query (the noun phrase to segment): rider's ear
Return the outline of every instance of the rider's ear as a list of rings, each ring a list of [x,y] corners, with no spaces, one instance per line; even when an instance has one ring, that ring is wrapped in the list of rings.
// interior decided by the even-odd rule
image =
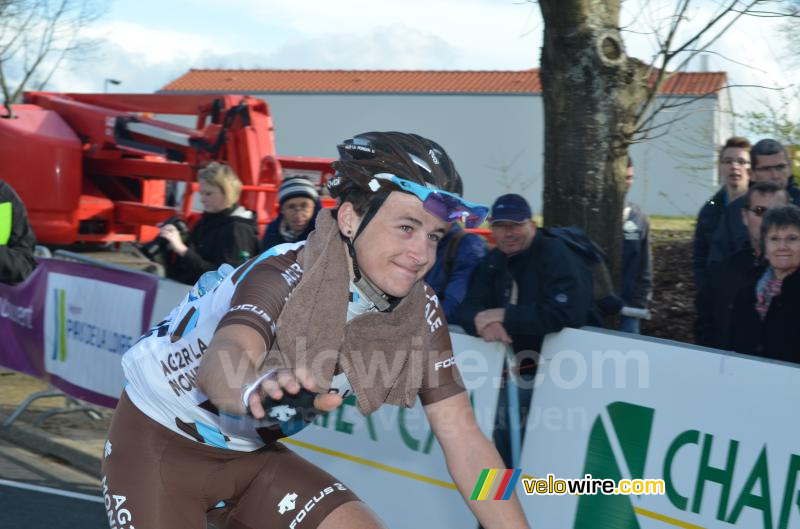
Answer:
[[[358,215],[350,202],[344,202],[338,207],[337,218],[338,226],[341,232],[348,237],[352,237],[355,233],[362,218]]]

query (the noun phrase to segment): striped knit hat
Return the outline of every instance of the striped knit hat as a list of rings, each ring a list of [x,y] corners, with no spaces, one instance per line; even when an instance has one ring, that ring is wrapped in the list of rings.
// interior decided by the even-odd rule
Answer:
[[[319,196],[317,191],[313,183],[304,177],[299,176],[288,178],[282,181],[278,191],[278,200],[281,205],[287,200],[293,198],[302,197],[309,198],[316,202]]]

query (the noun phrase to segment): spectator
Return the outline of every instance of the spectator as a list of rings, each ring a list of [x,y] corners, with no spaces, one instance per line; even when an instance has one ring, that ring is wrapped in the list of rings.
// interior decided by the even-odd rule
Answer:
[[[791,170],[791,163],[784,147],[777,141],[770,139],[762,139],[751,148],[751,155],[753,171],[752,178],[753,182],[772,181],[785,188],[789,196],[789,201],[800,206],[800,190],[795,185]],[[708,265],[718,262],[745,246],[749,239],[749,235],[741,219],[742,199],[737,199],[726,209],[713,237],[708,261]]]
[[[735,297],[739,289],[762,275],[764,268],[761,252],[761,233],[762,219],[765,212],[773,207],[784,206],[788,203],[787,193],[782,186],[772,182],[758,182],[751,186],[743,198],[742,219],[749,233],[749,240],[745,247],[708,268],[708,277],[697,294],[696,301],[697,318],[694,327],[696,344],[722,349],[726,347],[730,329],[730,315]]]
[[[241,182],[230,167],[222,163],[212,162],[198,172],[198,177],[203,213],[185,243],[174,223],[170,223],[162,227],[160,235],[166,242],[167,248],[172,252],[167,257],[167,277],[188,284],[194,284],[204,272],[216,269],[225,262],[236,267],[259,251],[257,228],[254,213],[237,204],[241,190]]]
[[[471,275],[487,252],[487,246],[483,238],[475,234],[468,233],[457,224],[453,223],[448,231],[437,245],[435,264],[425,276],[425,280],[434,290],[444,310],[446,318],[450,324],[457,324],[457,310],[465,296]],[[462,192],[457,192],[460,197]]]
[[[768,264],[763,274],[737,293],[733,308],[730,345],[734,351],[790,362],[800,362],[800,326],[797,321],[800,310],[800,273],[796,273],[800,265],[800,208],[794,205],[772,208],[764,216],[761,228],[761,244],[763,254]]]
[[[652,297],[652,255],[650,241],[650,222],[648,217],[637,204],[628,202],[623,212],[623,276],[621,297],[625,306],[643,309],[647,309]],[[620,324],[620,330],[624,332],[640,334],[640,319],[621,315]],[[625,184],[628,191],[634,180],[634,167],[629,157]]]
[[[696,286],[701,287],[705,269],[708,263],[711,243],[723,215],[729,204],[746,192],[751,175],[750,164],[750,142],[744,137],[730,137],[720,151],[718,169],[719,178],[723,185],[721,189],[711,197],[701,209],[698,216],[695,233],[694,244],[693,269]]]
[[[520,361],[520,376],[525,382],[525,388],[516,386],[521,408],[519,412],[524,424],[532,394],[532,383],[536,367],[533,357],[540,351],[544,336],[568,326],[579,327],[585,323],[592,306],[592,284],[583,273],[577,256],[557,237],[548,237],[538,230],[529,205],[521,195],[507,194],[498,198],[492,208],[492,231],[497,247],[489,252],[473,273],[466,296],[458,312],[459,322],[469,334],[510,345]],[[501,390],[495,427],[495,443],[507,466],[511,468],[510,437],[507,427],[509,408],[507,392]],[[507,372],[503,382],[508,383],[509,377]]]
[[[262,242],[262,250],[266,250],[279,244],[296,242],[306,240],[308,236],[315,228],[315,218],[321,207],[318,192],[313,183],[304,177],[292,177],[283,180],[278,190],[279,210],[279,216],[269,224],[265,232]]]
[[[4,181],[0,180],[0,283],[16,284],[25,280],[35,268],[34,251],[36,243],[35,236],[30,226],[26,209],[20,198],[12,187]]]

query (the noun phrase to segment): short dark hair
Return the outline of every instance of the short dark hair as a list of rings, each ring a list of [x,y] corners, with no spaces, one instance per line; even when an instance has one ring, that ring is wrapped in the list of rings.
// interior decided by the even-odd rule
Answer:
[[[770,195],[778,193],[783,193],[788,201],[788,194],[783,186],[771,181],[766,181],[762,182],[756,182],[749,187],[743,199],[743,205],[745,209],[749,209],[751,205],[751,197],[757,193],[761,195]]]
[[[355,212],[362,218],[369,209],[372,202],[382,194],[373,192],[362,188],[354,183],[348,182],[342,185],[337,195],[337,199],[339,206],[345,202],[350,202]]]
[[[724,151],[729,148],[739,148],[751,151],[751,145],[748,139],[744,137],[735,136],[727,139],[724,145],[720,148],[719,153],[719,158],[721,161]]]
[[[765,156],[783,153],[785,158],[789,163],[789,158],[785,148],[781,143],[773,139],[762,139],[755,144],[750,150],[751,158],[751,166],[755,169],[757,166],[757,160],[758,156]]]
[[[800,231],[800,207],[790,204],[785,206],[777,207],[769,209],[764,215],[761,227],[761,246],[762,254],[766,254],[765,247],[765,243],[768,232],[774,228],[796,227]]]

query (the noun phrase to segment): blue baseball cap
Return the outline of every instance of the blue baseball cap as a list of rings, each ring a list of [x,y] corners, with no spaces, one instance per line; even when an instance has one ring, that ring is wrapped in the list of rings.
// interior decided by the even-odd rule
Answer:
[[[517,194],[506,194],[498,198],[494,203],[491,210],[491,222],[505,221],[517,223],[522,223],[532,218],[532,211],[527,201],[521,196]]]

